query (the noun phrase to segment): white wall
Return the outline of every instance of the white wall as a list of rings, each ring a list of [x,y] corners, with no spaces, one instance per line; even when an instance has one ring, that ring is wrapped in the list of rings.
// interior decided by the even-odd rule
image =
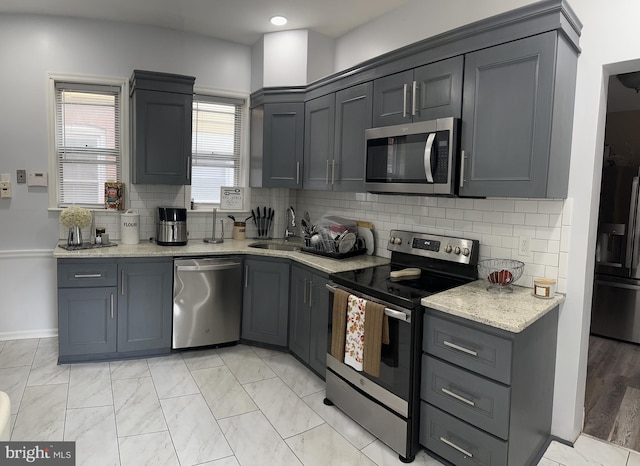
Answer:
[[[583,411],[595,244],[606,103],[607,78],[609,74],[640,70],[640,50],[637,46],[637,19],[640,15],[640,4],[632,0],[612,0],[604,9],[599,1],[575,0],[570,3],[584,25],[580,42],[582,53],[579,59],[578,68],[569,192],[573,214],[567,221],[571,226],[567,233],[568,250],[567,261],[567,299],[560,312],[552,434],[572,442],[581,431]],[[495,0],[479,2],[471,0],[460,0],[436,3],[413,0],[404,6],[339,38],[336,47],[336,70],[344,69],[366,59],[470,22],[531,3],[527,0]]]
[[[263,39],[264,46],[263,81],[263,87],[294,86],[302,86],[307,84],[308,30],[293,30],[264,34]]]
[[[55,283],[55,263],[42,257],[42,250],[52,250],[60,236],[57,212],[48,212],[48,197],[46,188],[31,188],[15,184],[17,169],[48,170],[47,91],[47,73],[99,75],[129,79],[134,68],[196,76],[196,86],[207,88],[249,94],[251,77],[250,48],[243,45],[157,28],[115,23],[40,16],[0,15],[0,56],[3,62],[0,77],[0,101],[4,102],[0,116],[0,173],[10,173],[13,184],[13,199],[0,199],[0,250],[2,274],[0,278],[0,339],[13,338],[23,335],[38,336],[37,332],[47,335],[57,327],[56,300],[50,289]],[[16,282],[17,275],[8,273],[15,270],[28,279]],[[21,273],[27,265],[33,269],[29,274]],[[145,192],[145,186],[136,186],[138,192]]]

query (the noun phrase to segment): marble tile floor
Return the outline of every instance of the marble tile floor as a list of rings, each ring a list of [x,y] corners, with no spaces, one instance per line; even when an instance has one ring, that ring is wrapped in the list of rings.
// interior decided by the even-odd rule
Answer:
[[[172,465],[246,466],[251,465],[401,465],[396,454],[335,408],[323,405],[324,383],[289,354],[243,345],[226,348],[177,353],[167,357],[71,365],[57,365],[57,339],[39,339],[0,341],[0,389],[8,393],[12,402],[12,440],[76,440],[77,465],[163,466]],[[541,466],[575,465],[640,466],[640,454],[582,434],[573,448],[553,441],[541,462]],[[413,465],[442,465],[421,450]]]

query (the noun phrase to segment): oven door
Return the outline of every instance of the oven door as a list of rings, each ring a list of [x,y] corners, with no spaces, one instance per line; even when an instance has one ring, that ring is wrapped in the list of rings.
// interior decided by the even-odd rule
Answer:
[[[457,151],[457,121],[454,117],[402,125],[369,129],[365,130],[366,154],[365,190],[372,192],[389,192],[423,194],[437,194],[454,195],[455,186],[456,160],[454,156]]]
[[[413,346],[414,339],[412,321],[414,316],[411,310],[405,309],[390,305],[363,294],[343,289],[359,297],[385,305],[385,315],[388,320],[389,334],[389,344],[382,344],[381,355],[380,373],[377,378],[363,371],[358,371],[333,357],[329,352],[327,356],[327,364],[328,368],[372,397],[405,417],[408,417],[408,402],[411,396],[413,379],[411,370]],[[331,324],[329,328],[328,347],[329,349],[333,330]],[[331,291],[335,291],[337,286],[331,283],[326,286]]]

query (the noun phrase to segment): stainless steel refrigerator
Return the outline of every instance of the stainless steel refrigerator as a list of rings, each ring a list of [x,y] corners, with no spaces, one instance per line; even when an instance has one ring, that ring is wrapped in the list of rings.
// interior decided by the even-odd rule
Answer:
[[[639,167],[613,166],[603,168],[596,254],[596,268],[592,309],[591,333],[631,342],[640,343],[640,233],[639,202]]]

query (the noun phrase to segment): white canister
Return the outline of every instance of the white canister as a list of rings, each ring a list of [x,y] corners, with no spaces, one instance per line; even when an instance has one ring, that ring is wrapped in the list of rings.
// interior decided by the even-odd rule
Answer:
[[[555,279],[543,278],[534,278],[534,294],[536,297],[549,299],[554,297],[556,292],[557,282]]]
[[[138,244],[140,239],[139,226],[140,216],[138,212],[130,209],[121,214],[120,235],[122,244]]]

